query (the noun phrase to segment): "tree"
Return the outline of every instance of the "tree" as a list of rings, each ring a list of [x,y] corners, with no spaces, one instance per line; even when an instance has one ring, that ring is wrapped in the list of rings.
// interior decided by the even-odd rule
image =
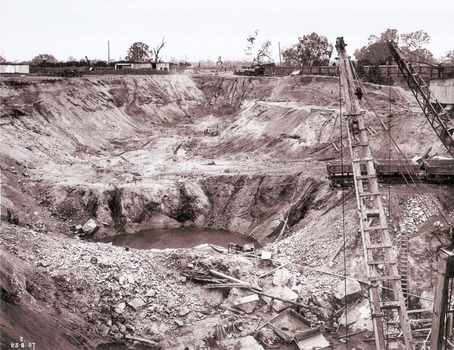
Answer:
[[[288,66],[296,66],[300,64],[299,59],[298,52],[295,44],[292,46],[283,50],[282,53],[283,61],[283,65]]]
[[[429,43],[431,39],[429,35],[421,30],[418,31],[409,33],[410,34],[402,34],[401,39],[402,37],[402,44],[407,48],[410,50],[418,50],[422,49],[424,45]]]
[[[246,60],[250,62],[254,65],[255,64],[260,64],[264,63],[267,58],[268,62],[272,61],[271,54],[271,40],[266,40],[258,50],[255,54],[254,49],[257,38],[259,31],[255,30],[252,35],[249,35],[246,39],[248,43],[245,52],[247,57]]]
[[[54,65],[58,63],[58,61],[53,55],[47,54],[40,54],[36,56],[31,60],[31,65],[34,66],[39,66]]]
[[[411,60],[416,60],[418,63],[421,62],[434,63],[433,55],[424,45],[428,44],[431,39],[428,33],[421,30],[417,31],[406,34],[402,34],[401,36],[402,50],[408,55]]]
[[[246,39],[248,43],[246,48],[245,50],[246,56],[249,58],[247,59],[251,61],[253,60],[252,55],[253,55],[252,52],[254,48],[254,44],[258,34],[258,30],[255,30],[253,34],[248,36],[248,38]]]
[[[390,41],[399,42],[399,37],[398,30],[396,29],[389,29],[389,28],[384,32],[379,35],[381,36],[371,35],[369,36],[368,41],[368,45],[370,45],[377,42],[383,42]]]
[[[413,60],[422,61],[420,60],[433,62],[432,55],[429,50],[423,47],[430,41],[430,36],[426,33],[420,30],[415,32],[399,35],[397,29],[387,29],[386,31],[377,36],[375,35],[370,35],[368,39],[368,45],[363,47],[360,49],[355,51],[354,55],[360,64],[372,65],[373,64],[385,64],[390,57],[386,42],[391,40],[397,43],[406,56]]]
[[[385,64],[389,57],[390,56],[388,47],[385,41],[380,39],[375,42],[363,47],[360,49],[355,51],[354,55],[360,64],[370,65],[373,64]]]
[[[445,56],[444,63],[450,64],[454,64],[454,50],[451,50],[447,52]]]
[[[165,46],[164,37],[161,44],[153,48],[152,53],[154,57],[154,61],[155,63],[159,62],[160,56],[159,57],[161,49]]]
[[[2,63],[6,63],[6,59],[2,56],[4,55],[0,55],[0,65]]]
[[[90,63],[96,67],[108,67],[108,62],[105,60],[94,60]]]
[[[329,43],[327,37],[318,34],[314,32],[299,38],[298,39],[298,43],[287,49],[282,54],[285,65],[290,65],[299,64],[305,66],[314,66],[312,65],[324,66],[329,65],[329,61],[333,51],[333,45]]]
[[[148,45],[142,42],[134,42],[128,50],[127,54],[125,58],[127,61],[136,62],[143,62],[150,59],[150,50]]]
[[[370,35],[368,39],[368,45],[364,46],[360,49],[355,50],[354,55],[360,64],[370,65],[375,64],[385,64],[389,57],[389,50],[386,43],[388,41],[393,41],[398,43],[400,39],[397,29],[389,29],[389,28],[378,36],[374,35]]]
[[[256,60],[258,64],[263,64],[266,58],[268,60],[268,62],[272,61],[271,54],[271,42],[270,40],[266,40],[262,45],[262,47],[258,50]]]

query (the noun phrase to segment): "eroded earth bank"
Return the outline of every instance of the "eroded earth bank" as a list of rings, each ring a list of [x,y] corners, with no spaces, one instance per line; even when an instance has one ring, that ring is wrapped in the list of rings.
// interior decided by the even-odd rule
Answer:
[[[36,343],[36,349],[297,349],[293,343],[287,343],[265,322],[290,307],[312,323],[336,349],[346,348],[344,334],[353,333],[348,344],[370,350],[373,346],[368,306],[364,259],[353,188],[333,188],[327,179],[326,164],[331,160],[348,159],[348,143],[341,125],[338,79],[326,77],[248,77],[202,75],[128,76],[70,78],[6,77],[1,80],[1,222],[2,350],[18,342]],[[453,186],[445,185],[382,184],[382,198],[387,208],[396,254],[400,253],[401,236],[409,238],[409,290],[414,308],[432,308],[437,248],[446,242],[440,227],[444,217],[452,221],[454,215]],[[403,152],[411,158],[432,147],[432,152],[444,152],[409,92],[401,88],[368,85],[368,108],[379,114],[367,113],[366,120],[371,127],[370,143],[376,158],[389,157],[389,136],[381,130],[377,117],[388,123],[392,113],[392,133]],[[234,252],[208,244],[189,249],[140,250],[95,241],[103,238],[153,228],[175,228],[188,226],[233,231],[253,238],[262,246],[251,253]],[[250,284],[251,289],[213,275],[212,270]],[[98,227],[94,234],[85,229],[88,220]],[[250,301],[238,304],[239,299],[253,295]],[[262,258],[262,253],[271,253],[271,260]],[[225,287],[212,286],[221,280]]]

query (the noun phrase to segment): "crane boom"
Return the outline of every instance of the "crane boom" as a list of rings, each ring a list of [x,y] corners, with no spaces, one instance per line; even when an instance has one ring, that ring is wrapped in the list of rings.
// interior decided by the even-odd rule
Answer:
[[[441,141],[446,148],[450,155],[454,158],[454,141],[453,134],[454,128],[447,125],[450,121],[448,114],[437,100],[433,97],[429,88],[422,78],[414,69],[408,61],[404,57],[401,51],[395,42],[391,41],[387,41],[387,44],[392,57],[396,62],[403,76],[416,99],[425,116]]]
[[[450,126],[451,121],[448,114],[437,100],[433,98],[430,90],[422,78],[405,58],[396,43],[392,41],[387,41],[388,48],[393,58],[396,62],[403,76],[427,119],[437,135],[451,156],[454,158],[454,140],[453,135],[454,127]],[[435,296],[430,337],[430,349],[447,349],[449,344],[448,335],[452,333],[452,321],[449,320],[454,310],[450,310],[452,306],[448,297],[452,294],[452,283],[454,280],[454,255],[452,247],[438,250],[436,275]]]
[[[339,56],[340,85],[347,112],[343,115],[348,119],[348,136],[352,161],[352,165],[361,232],[368,279],[370,283],[369,294],[371,304],[372,318],[374,328],[376,349],[383,350],[388,348],[389,336],[385,335],[385,324],[387,317],[398,318],[406,350],[413,350],[414,346],[402,289],[401,278],[398,271],[396,257],[393,250],[392,243],[388,228],[386,213],[382,204],[374,162],[369,145],[366,129],[359,101],[362,93],[353,76],[353,69],[345,49],[345,44],[342,37],[336,39],[336,46]],[[382,283],[388,283],[392,291],[392,296],[385,296],[381,287]],[[366,175],[361,169],[363,164],[366,169]]]

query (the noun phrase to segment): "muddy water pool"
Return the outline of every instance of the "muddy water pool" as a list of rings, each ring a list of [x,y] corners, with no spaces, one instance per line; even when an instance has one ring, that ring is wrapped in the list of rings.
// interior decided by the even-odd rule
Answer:
[[[241,234],[225,230],[204,229],[189,227],[183,227],[171,229],[152,229],[140,231],[136,233],[126,234],[120,234],[112,237],[108,237],[97,240],[98,242],[111,243],[116,246],[119,246],[138,249],[155,249],[178,248],[191,248],[206,243],[228,248],[229,243],[234,243],[242,246],[249,243],[253,243],[256,248],[261,246],[258,242],[251,238]]]

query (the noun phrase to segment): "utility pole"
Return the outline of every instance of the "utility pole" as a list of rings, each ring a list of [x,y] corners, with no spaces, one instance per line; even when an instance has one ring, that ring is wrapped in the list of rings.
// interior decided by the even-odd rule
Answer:
[[[109,66],[110,60],[110,42],[108,39],[108,61],[107,62]]]
[[[279,58],[280,66],[282,66],[281,51],[280,42],[278,42],[279,54]]]

